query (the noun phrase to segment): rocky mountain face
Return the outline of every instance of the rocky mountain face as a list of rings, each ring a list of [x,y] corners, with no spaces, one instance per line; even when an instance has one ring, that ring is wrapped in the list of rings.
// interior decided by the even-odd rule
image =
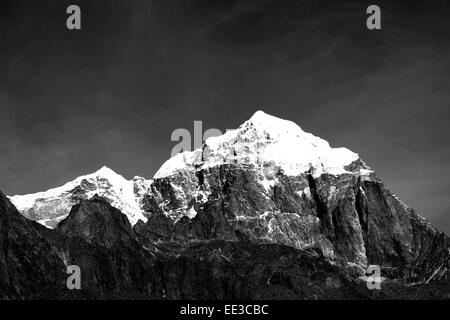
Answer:
[[[356,274],[332,264],[317,249],[298,250],[290,246],[275,244],[258,244],[243,240],[239,241],[216,240],[204,241],[149,241],[148,233],[138,228],[145,223],[140,223],[133,228],[123,214],[100,197],[82,201],[72,209],[67,219],[54,229],[48,229],[21,216],[5,196],[0,193],[0,227],[3,235],[0,248],[4,253],[0,261],[0,299],[235,299],[350,299],[385,298],[448,298],[449,281],[443,280],[415,286],[408,286],[395,282],[383,284],[383,290],[376,292],[368,290],[365,282],[360,280]],[[66,268],[71,265],[78,265],[81,271],[81,290],[69,290],[66,285]]]
[[[0,194],[0,225],[3,237],[0,247],[4,253],[0,261],[0,298],[5,299],[100,299],[123,298],[130,299],[155,298],[183,299],[268,298],[292,298],[300,295],[327,298],[351,296],[349,289],[344,286],[346,279],[337,268],[332,266],[314,252],[301,252],[285,246],[271,245],[257,246],[249,243],[221,241],[189,243],[167,242],[145,244],[139,233],[134,231],[125,216],[105,200],[99,197],[82,201],[73,207],[68,217],[53,231],[21,216],[7,198]],[[69,290],[66,285],[66,267],[75,264],[81,268],[82,290]]]
[[[347,268],[356,268],[361,275],[368,265],[380,265],[388,277],[424,281],[449,277],[449,239],[403,203],[385,187],[372,170],[355,154],[344,148],[334,149],[325,141],[305,132],[293,123],[258,112],[239,128],[222,136],[208,139],[202,148],[193,152],[180,154],[168,160],[157,173],[143,201],[145,210],[149,213],[147,224],[139,223],[136,227],[147,232],[153,240],[176,239],[180,241],[218,239],[233,241],[244,239],[254,243],[273,243],[286,245],[301,250],[308,248],[317,249],[330,263]]]
[[[7,298],[30,298],[39,297],[34,288],[36,282],[47,285],[44,295],[60,298],[260,299],[265,298],[305,299],[338,298],[448,298],[450,286],[450,241],[389,191],[358,155],[345,148],[331,148],[327,142],[304,131],[293,123],[259,112],[238,128],[219,137],[209,138],[199,150],[179,154],[166,162],[151,181],[139,177],[130,182],[106,167],[91,175],[81,177],[59,188],[32,195],[0,198],[1,249],[6,252],[4,260],[0,260],[0,296]],[[368,265],[379,265],[385,281],[376,293],[367,289],[364,278]],[[82,269],[82,290],[70,291],[65,286],[65,268],[73,263]],[[11,203],[16,205],[23,215],[53,228],[46,228],[21,216]],[[13,279],[11,269],[21,275],[22,281],[16,284]],[[33,276],[34,282],[26,282]]]

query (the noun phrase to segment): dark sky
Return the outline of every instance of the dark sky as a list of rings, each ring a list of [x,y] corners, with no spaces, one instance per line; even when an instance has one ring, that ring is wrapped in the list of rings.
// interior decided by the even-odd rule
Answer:
[[[259,109],[271,114],[294,121],[305,130],[326,139],[335,147],[344,146],[358,153],[373,168],[393,192],[442,230],[450,234],[450,150],[449,109],[450,103],[450,1],[319,1],[284,0],[120,1],[108,0],[4,1],[0,6],[0,189],[9,195],[34,192],[58,186],[82,174],[91,173],[105,164],[128,178],[138,175],[150,178],[170,155],[174,142],[170,141],[171,132],[179,127],[193,131],[193,120],[202,120],[204,128],[234,129]],[[370,31],[365,27],[367,5],[377,3],[382,9],[382,31]],[[66,6],[78,4],[82,11],[82,31],[69,31],[66,27]]]

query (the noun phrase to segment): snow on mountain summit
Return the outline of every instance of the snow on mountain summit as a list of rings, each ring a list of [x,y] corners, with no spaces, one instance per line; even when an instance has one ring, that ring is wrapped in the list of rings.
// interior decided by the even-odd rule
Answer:
[[[336,175],[345,173],[349,173],[348,167],[354,162],[359,160],[359,155],[345,148],[332,148],[328,142],[302,130],[298,125],[291,121],[281,119],[267,114],[262,111],[257,111],[249,120],[245,122],[237,129],[228,131],[220,136],[208,138],[202,148],[189,152],[180,153],[167,161],[156,174],[154,178],[163,178],[174,174],[178,171],[190,166],[206,168],[226,163],[256,166],[263,168],[269,166],[283,170],[286,175],[293,176],[310,171],[315,177],[323,173],[327,173]],[[370,172],[369,168],[361,162],[360,174]]]
[[[45,191],[26,195],[17,195],[9,197],[12,202],[20,212],[30,219],[35,220],[48,227],[54,227],[63,219],[68,215],[72,206],[77,203],[82,199],[89,199],[96,195],[101,196],[125,214],[133,225],[139,220],[147,221],[140,206],[140,202],[143,192],[136,192],[142,188],[142,185],[147,183],[147,180],[137,177],[133,180],[128,180],[107,167],[104,166],[97,171],[91,174],[81,176],[67,183],[62,186]]]

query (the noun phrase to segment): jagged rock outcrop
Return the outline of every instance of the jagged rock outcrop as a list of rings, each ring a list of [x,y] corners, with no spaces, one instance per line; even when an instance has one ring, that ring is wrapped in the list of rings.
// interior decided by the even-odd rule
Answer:
[[[117,209],[112,207],[103,197],[95,196],[91,199],[82,201],[73,207],[68,217],[60,223],[56,229],[48,232],[54,232],[59,239],[59,247],[68,264],[78,265],[82,271],[83,279],[83,290],[97,298],[111,298],[119,296],[125,298],[136,298],[157,296],[161,291],[161,281],[158,281],[158,273],[154,258],[154,248],[151,244],[144,246],[139,243],[136,235],[127,217]]]
[[[44,227],[23,217],[11,203],[4,194],[0,192],[0,299],[21,299],[29,297],[46,299],[57,296],[65,297],[61,289],[66,280],[66,268],[57,251],[52,244],[45,237]]]
[[[67,218],[57,230],[50,230],[36,222],[28,220],[19,213],[6,196],[0,192],[0,269],[0,299],[72,299],[157,297],[162,290],[158,269],[154,267],[150,252],[138,243],[127,217],[103,199],[95,197],[90,201],[86,200],[75,206]],[[66,283],[68,277],[67,268],[70,264],[80,266],[82,290],[69,290]],[[160,288],[149,288],[153,285],[160,286]]]

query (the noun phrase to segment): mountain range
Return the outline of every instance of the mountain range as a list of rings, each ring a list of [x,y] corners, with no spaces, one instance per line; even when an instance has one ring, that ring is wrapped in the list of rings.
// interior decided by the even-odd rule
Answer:
[[[332,148],[327,141],[304,131],[296,124],[258,111],[237,129],[228,131],[221,136],[208,138],[200,149],[176,155],[165,162],[151,180],[140,177],[128,180],[106,167],[45,192],[7,197],[0,193],[0,247],[4,253],[0,258],[0,298],[47,298],[68,299],[77,298],[258,299],[333,299],[400,298],[450,298],[450,239],[395,196],[357,154],[345,148]],[[68,290],[66,286],[66,267],[78,264],[82,273],[82,290]],[[379,266],[383,280],[380,291],[367,288],[367,267]]]

